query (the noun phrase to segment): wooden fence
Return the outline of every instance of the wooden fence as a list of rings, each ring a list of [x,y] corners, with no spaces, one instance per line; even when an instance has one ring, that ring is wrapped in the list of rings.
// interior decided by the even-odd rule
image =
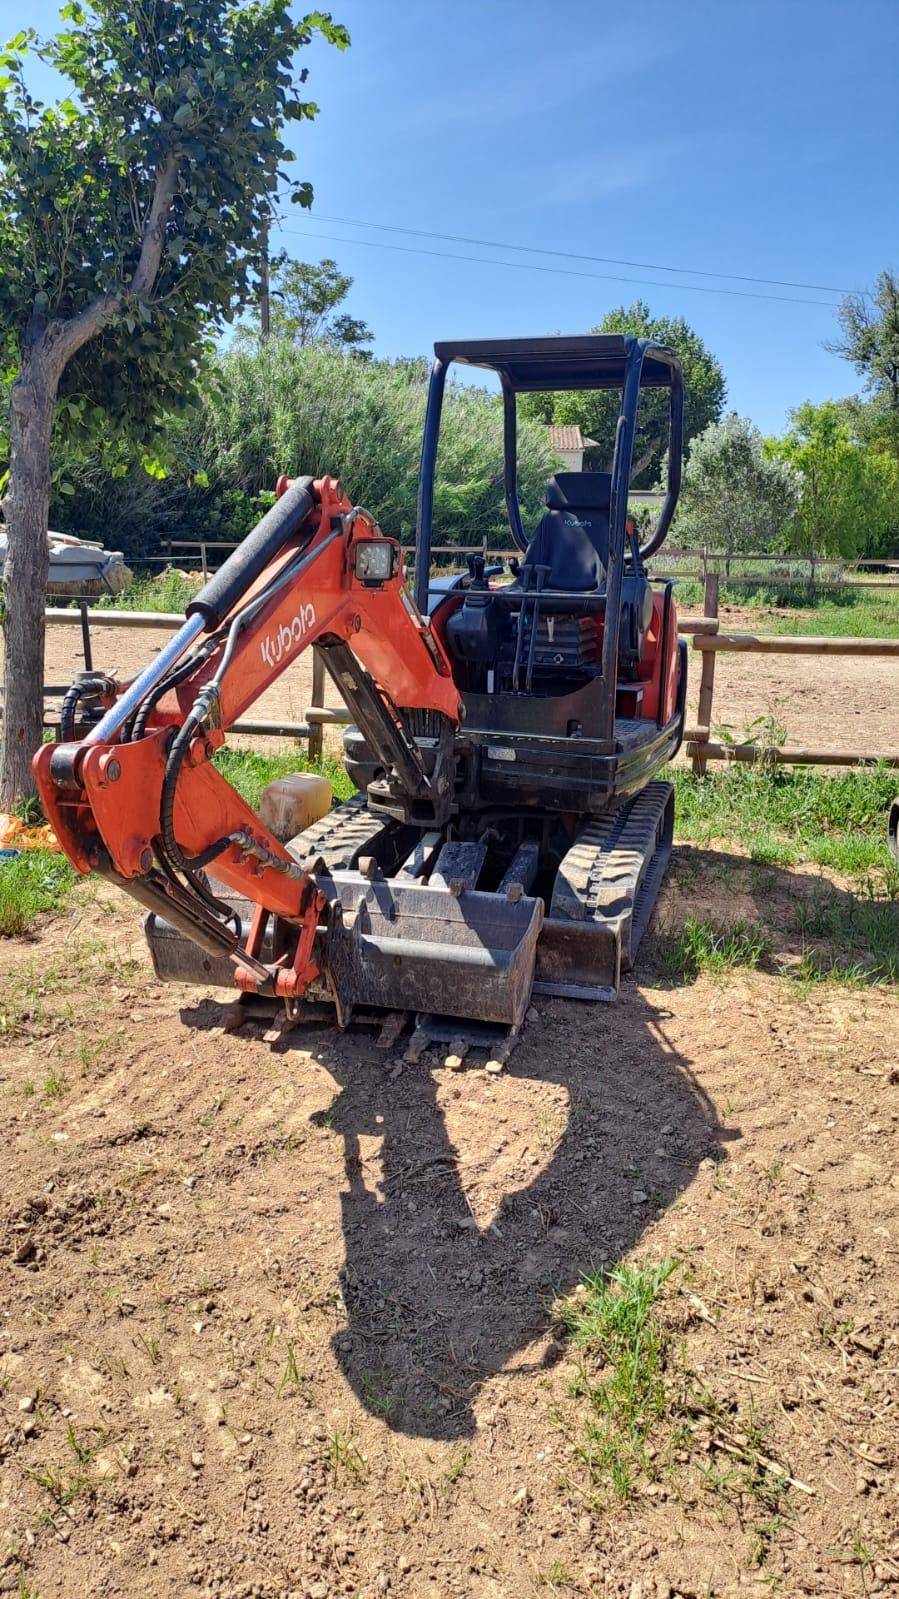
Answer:
[[[789,764],[857,765],[883,762],[899,768],[899,751],[842,751],[824,747],[771,747],[754,743],[729,743],[712,738],[716,657],[721,652],[792,655],[886,657],[899,660],[899,639],[877,639],[853,637],[812,637],[720,632],[718,614],[719,576],[711,572],[706,581],[703,616],[679,618],[679,629],[701,661],[696,725],[685,730],[685,747],[696,773],[705,773],[708,761],[766,761]],[[250,736],[283,737],[307,742],[310,759],[321,759],[324,726],[349,724],[351,717],[345,707],[325,705],[325,670],[319,651],[313,647],[311,705],[306,709],[303,722],[244,720],[236,724],[233,731]],[[80,626],[85,669],[93,668],[90,622],[105,627],[177,630],[184,620],[182,613],[121,612],[106,610],[90,612],[83,601],[77,612],[69,608],[47,608],[44,615],[48,626]],[[47,697],[64,694],[65,686],[45,685]]]
[[[753,762],[763,760],[779,764],[858,765],[882,762],[899,767],[899,751],[842,751],[819,747],[802,748],[751,743],[729,743],[713,740],[712,731],[716,655],[720,652],[793,655],[889,657],[899,660],[899,639],[720,633],[718,617],[719,574],[711,573],[706,577],[703,618],[681,620],[681,633],[691,636],[692,649],[701,655],[697,724],[685,730],[686,751],[696,774],[704,775],[709,760]]]
[[[740,572],[725,578],[736,586],[763,585],[806,587],[811,597],[820,591],[858,590],[863,591],[899,590],[899,559],[864,559],[846,563],[809,557],[765,554],[738,554],[731,557],[707,547],[700,548],[666,549],[671,571],[664,569],[664,556],[657,576],[706,582],[710,575],[724,575],[720,569],[731,565],[757,565],[766,569],[756,575]],[[195,540],[171,538],[165,540],[167,555],[143,558],[146,564],[171,564],[176,552],[182,552],[180,559],[199,563],[204,581],[217,562],[217,552],[229,552],[238,547],[239,541]],[[432,546],[432,555],[461,557],[480,553],[487,559],[505,560],[520,554],[520,550],[491,548],[486,537],[479,544]],[[882,571],[882,581],[873,577],[863,581],[844,573],[859,573],[868,568]],[[404,545],[407,564],[414,555],[414,546]],[[784,566],[798,569],[797,575],[783,573]],[[684,561],[696,563],[686,568],[676,564]]]

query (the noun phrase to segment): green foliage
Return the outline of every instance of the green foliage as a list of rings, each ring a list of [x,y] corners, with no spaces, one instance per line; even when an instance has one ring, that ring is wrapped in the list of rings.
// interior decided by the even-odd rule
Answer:
[[[75,874],[63,856],[43,849],[24,852],[9,860],[0,861],[0,937],[19,937],[31,931],[41,914],[59,910],[76,880]]]
[[[765,764],[749,765],[733,764],[700,778],[678,766],[670,771],[676,787],[677,837],[706,845],[716,839],[734,841],[750,849],[758,835],[773,835],[792,844],[795,860],[830,866],[849,875],[877,869],[888,873],[891,864],[886,841],[886,814],[896,790],[896,773],[889,768],[851,769],[832,777],[808,768],[788,769]]]
[[[677,1263],[669,1259],[651,1267],[621,1262],[608,1276],[602,1273],[586,1279],[581,1293],[560,1303],[559,1316],[583,1363],[577,1387],[588,1396],[591,1408],[580,1453],[597,1488],[611,1488],[617,1498],[627,1501],[634,1492],[635,1480],[648,1466],[647,1448],[655,1425],[670,1409],[671,1401],[666,1373],[671,1334],[657,1313],[657,1302]]]
[[[244,749],[225,747],[216,754],[213,764],[253,809],[257,810],[263,788],[273,780],[299,772],[313,772],[327,778],[332,784],[336,802],[350,797],[356,791],[342,764],[329,758],[320,763],[313,763],[300,751],[271,755],[266,755]]]
[[[339,475],[349,494],[372,510],[386,532],[407,540],[414,534],[420,445],[427,391],[427,368],[424,362],[362,362],[318,344],[298,349],[290,340],[272,338],[258,349],[234,349],[221,358],[203,392],[201,406],[184,441],[190,461],[206,460],[217,486],[250,496],[272,486],[279,472]],[[445,400],[435,495],[435,543],[473,542],[483,534],[509,542],[502,495],[502,410],[497,398],[480,389],[449,386]],[[522,428],[520,490],[524,515],[536,521],[553,455],[540,428]]]
[[[704,972],[720,978],[738,968],[756,969],[770,949],[770,937],[759,923],[749,923],[744,920],[725,926],[690,916],[680,933],[672,937],[661,936],[657,941],[663,969],[668,977],[677,982],[691,982]]]
[[[160,613],[175,613],[185,611],[187,604],[198,592],[202,580],[200,574],[183,571],[173,567],[168,567],[150,577],[137,578],[118,595],[106,595],[97,601],[96,610],[106,609]]]
[[[365,323],[340,309],[354,283],[352,278],[340,272],[335,261],[329,257],[313,263],[291,260],[283,253],[273,265],[271,275],[271,333],[302,345],[319,342],[360,355],[375,336]],[[259,331],[257,317],[249,330],[255,337]]]
[[[651,337],[676,350],[683,364],[685,392],[684,439],[686,446],[711,423],[720,419],[726,390],[722,367],[684,317],[654,317],[645,301],[639,299],[630,306],[613,309],[590,332],[631,334],[641,337]],[[604,469],[610,466],[620,405],[620,391],[536,395],[522,401],[522,411],[544,422],[579,424],[584,434],[597,442],[596,460]],[[632,483],[648,488],[658,480],[668,440],[668,392],[648,391],[641,395],[632,469]]]
[[[878,277],[873,295],[852,294],[844,297],[838,313],[841,337],[827,347],[844,356],[865,379],[865,385],[871,396],[870,404],[860,414],[861,429],[870,443],[888,450],[899,464],[899,278],[894,272],[884,271]]]
[[[802,487],[798,507],[785,532],[785,548],[811,557],[840,555],[851,559],[860,556],[865,549],[878,549],[892,542],[899,526],[899,467],[890,456],[864,448],[854,440],[839,406],[830,401],[817,406],[807,402],[792,413],[790,430],[784,438],[768,444],[771,455],[794,466],[801,473]]]
[[[713,422],[695,439],[686,465],[677,513],[677,534],[685,543],[706,545],[730,558],[738,551],[769,550],[798,507],[802,479],[792,465],[767,453],[762,435],[749,420],[731,412],[721,422]]]
[[[220,326],[251,298],[271,207],[291,153],[281,140],[286,122],[315,116],[316,106],[296,92],[292,59],[317,30],[342,49],[347,33],[324,12],[293,22],[287,0],[157,0],[127,9],[110,0],[73,0],[61,13],[67,26],[43,44],[28,29],[0,53],[0,320],[6,330],[7,354],[14,359],[47,326],[85,316],[97,320],[90,337],[71,357],[61,380],[58,424],[70,438],[92,438],[103,424],[153,437],[166,411],[183,408],[193,386],[206,330]],[[72,97],[47,107],[30,94],[25,67],[31,49],[72,85]],[[155,202],[169,195],[159,217],[163,250],[159,270],[148,283],[137,277],[145,226]],[[309,184],[290,183],[290,197],[307,206],[312,200]]]

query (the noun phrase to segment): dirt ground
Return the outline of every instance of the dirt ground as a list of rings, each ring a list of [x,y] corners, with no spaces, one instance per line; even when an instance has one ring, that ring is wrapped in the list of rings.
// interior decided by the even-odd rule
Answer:
[[[651,949],[613,1008],[539,1000],[502,1076],[428,1057],[410,1066],[362,1034],[301,1031],[276,1048],[255,1031],[223,1033],[220,997],[153,983],[134,913],[102,888],[24,944],[0,945],[0,1133],[5,1151],[0,1239],[0,1592],[60,1599],[84,1596],[358,1599],[529,1599],[552,1593],[698,1599],[772,1589],[787,1595],[888,1595],[899,1585],[899,1361],[897,995],[884,989],[800,988],[772,969],[672,987],[654,973]],[[579,1453],[586,1410],[552,1304],[587,1272],[623,1259],[654,1262],[678,1259],[665,1307],[682,1365],[719,1405],[735,1469],[700,1431],[649,1474],[628,1506],[596,1494]],[[796,954],[795,909],[817,878],[757,867],[721,852],[679,849],[663,896],[661,926],[681,927],[687,914],[761,917],[774,927],[778,958]],[[749,1435],[765,1441],[752,1481],[739,1467]]]
[[[772,715],[787,728],[789,745],[820,744],[825,728],[828,747],[885,751],[896,747],[896,662],[890,659],[835,656],[823,663],[819,657],[722,654],[717,657],[713,726],[729,725],[737,734],[756,717]],[[123,679],[133,675],[149,662],[171,635],[151,628],[130,632],[92,625],[95,666],[115,667]],[[301,721],[311,701],[311,653],[301,657],[257,704],[253,714],[259,719]],[[81,664],[79,630],[54,626],[48,630],[46,682],[56,684],[67,683]],[[722,629],[764,632],[766,627],[758,612],[722,607]],[[698,653],[691,651],[689,662],[688,721],[696,722],[700,664]],[[338,704],[335,689],[328,683],[327,703]],[[331,732],[330,741],[336,743],[339,737]]]

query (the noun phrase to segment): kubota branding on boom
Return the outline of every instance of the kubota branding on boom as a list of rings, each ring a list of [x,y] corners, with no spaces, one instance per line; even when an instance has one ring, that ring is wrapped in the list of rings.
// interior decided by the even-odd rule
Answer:
[[[311,602],[301,606],[291,623],[282,623],[276,633],[267,634],[260,643],[260,650],[264,663],[271,668],[276,666],[300,644],[307,633],[315,624],[316,618],[314,607]]]

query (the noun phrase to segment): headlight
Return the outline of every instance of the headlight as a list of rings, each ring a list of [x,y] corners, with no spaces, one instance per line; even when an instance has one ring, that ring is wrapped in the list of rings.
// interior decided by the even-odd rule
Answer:
[[[380,539],[361,541],[355,545],[355,577],[362,582],[377,583],[387,581],[393,575],[395,559],[397,554],[396,547],[388,539]]]

